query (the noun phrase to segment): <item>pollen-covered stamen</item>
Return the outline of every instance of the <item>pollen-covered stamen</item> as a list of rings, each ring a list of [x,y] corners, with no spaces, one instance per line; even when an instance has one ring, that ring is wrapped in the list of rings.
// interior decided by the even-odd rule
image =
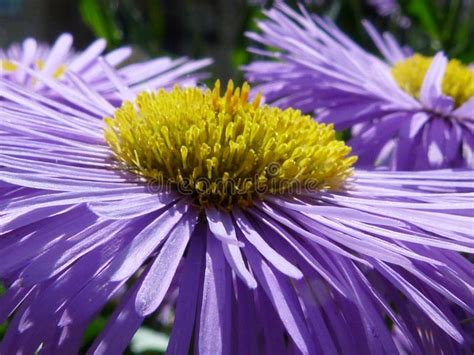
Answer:
[[[452,97],[456,106],[459,106],[474,96],[474,71],[455,59],[451,59],[448,63],[442,83],[442,92],[446,95]],[[411,57],[394,65],[391,70],[392,75],[395,80],[402,89],[411,95],[417,98],[419,97],[423,81],[433,59],[434,58],[416,54]]]
[[[7,60],[0,60],[0,74],[3,70],[3,72],[15,72],[18,68],[17,64],[11,61]],[[53,73],[53,78],[58,79],[62,77],[66,70],[66,65],[62,64],[62,65],[58,66]],[[36,69],[42,71],[45,65],[45,64],[43,60],[36,60],[34,64]]]
[[[53,73],[53,77],[56,79],[58,79],[65,73],[66,69],[66,65],[62,64],[57,67]],[[36,68],[41,71],[42,70],[44,69],[45,64],[43,60],[36,60],[35,63]]]
[[[3,72],[12,72],[16,70],[17,68],[17,66],[12,62],[8,60],[0,60],[0,74],[3,70]]]
[[[338,189],[350,174],[355,157],[347,157],[351,149],[342,142],[336,140],[332,125],[317,124],[310,116],[303,116],[300,111],[289,109],[285,110],[261,105],[259,96],[252,102],[248,102],[249,86],[245,84],[236,90],[230,81],[225,94],[221,97],[219,80],[213,90],[176,87],[170,92],[163,90],[153,93],[144,92],[138,95],[134,103],[126,101],[115,113],[113,118],[106,118],[105,138],[114,153],[121,167],[141,176],[149,181],[175,186],[180,191],[186,191],[193,194],[202,206],[211,203],[227,207],[235,203],[243,205],[251,203],[254,198],[264,193],[279,194],[294,191],[298,188],[327,189]]]

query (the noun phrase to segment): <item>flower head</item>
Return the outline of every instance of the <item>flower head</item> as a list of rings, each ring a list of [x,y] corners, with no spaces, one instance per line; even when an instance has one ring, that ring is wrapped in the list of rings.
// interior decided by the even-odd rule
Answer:
[[[444,171],[407,173],[355,171],[353,178],[345,144],[335,141],[332,127],[312,121],[296,111],[271,108],[248,100],[248,86],[233,90],[232,84],[221,97],[218,83],[213,90],[177,89],[138,94],[129,102],[130,94],[112,69],[106,73],[119,88],[125,103],[114,108],[103,96],[101,100],[82,100],[84,93],[77,87],[74,97],[62,89],[56,93],[62,97],[61,105],[29,98],[33,92],[2,81],[9,98],[21,106],[21,113],[1,108],[0,128],[15,137],[0,141],[0,186],[6,193],[0,204],[0,276],[9,288],[0,300],[0,323],[10,316],[9,328],[0,346],[0,353],[33,353],[40,347],[46,351],[76,353],[86,326],[119,289],[129,286],[106,327],[92,346],[91,353],[121,353],[145,317],[157,311],[174,283],[179,289],[175,317],[168,353],[185,354],[191,346],[202,354],[317,353],[394,353],[403,348],[416,354],[436,346],[442,349],[467,349],[470,340],[461,322],[473,310],[471,265],[459,252],[473,253],[471,231],[473,173]],[[255,175],[249,184],[268,183],[276,176],[284,176],[301,185],[299,190],[275,189],[255,194],[252,186],[239,183],[239,178]],[[204,176],[210,185],[226,173],[246,195],[241,200],[217,188],[202,189],[193,179]],[[182,192],[178,181],[189,178],[192,194]],[[318,184],[305,184],[307,177],[316,177]],[[273,170],[272,159],[279,169]]]
[[[221,97],[219,81],[211,92],[197,88],[182,89],[176,86],[170,93],[164,90],[153,93],[146,92],[138,95],[134,103],[128,101],[115,111],[113,118],[106,118],[105,139],[123,168],[143,177],[149,182],[173,184],[179,191],[195,196],[201,205],[215,204],[230,207],[233,203],[250,204],[256,195],[266,192],[274,194],[283,193],[299,185],[313,183],[314,187],[339,188],[350,173],[350,168],[355,159],[345,157],[351,150],[342,142],[336,140],[332,126],[316,124],[310,116],[302,116],[299,111],[288,109],[284,111],[266,106],[259,106],[259,96],[252,102],[248,102],[249,89],[248,84],[234,90],[232,81],[228,86],[225,94]]]
[[[128,47],[122,47],[105,54],[106,41],[99,38],[82,51],[77,51],[72,48],[73,38],[71,34],[65,33],[59,36],[52,46],[42,43],[38,43],[34,38],[27,38],[20,44],[13,44],[5,50],[0,49],[0,77],[21,85],[30,87],[36,91],[43,91],[41,95],[54,95],[54,91],[48,90],[43,82],[31,75],[33,71],[40,72],[44,77],[63,82],[78,81],[77,77],[98,92],[104,95],[114,92],[113,87],[106,77],[97,59],[103,55],[103,60],[113,67],[118,67],[130,57],[132,50]],[[185,58],[175,60],[164,57],[151,60],[122,66],[118,71],[118,75],[131,89],[139,91],[161,87],[170,87],[177,83],[188,85],[193,85],[203,75],[194,72],[210,64],[210,60],[191,61]]]
[[[276,51],[254,51],[278,61],[256,61],[245,68],[248,80],[261,84],[257,89],[262,91],[267,102],[283,107],[295,107],[314,114],[321,120],[334,123],[337,129],[352,128],[352,139],[349,143],[358,157],[358,166],[388,165],[395,170],[417,170],[454,167],[472,167],[474,144],[474,77],[473,70],[454,59],[449,61],[441,51],[432,58],[421,56],[399,46],[390,34],[379,35],[369,23],[365,23],[366,28],[386,60],[381,60],[366,52],[338,29],[332,22],[309,14],[302,8],[301,15],[280,2],[276,7],[266,12],[267,19],[260,23],[262,34],[250,33],[250,37],[259,43],[276,48]]]
[[[416,54],[404,60],[399,61],[394,64],[391,69],[392,76],[400,88],[412,96],[420,99],[423,83],[427,73],[434,59],[432,58]],[[442,94],[453,99],[455,107],[460,107],[472,97],[474,97],[474,71],[470,69],[454,58],[448,62],[441,83],[441,88]]]

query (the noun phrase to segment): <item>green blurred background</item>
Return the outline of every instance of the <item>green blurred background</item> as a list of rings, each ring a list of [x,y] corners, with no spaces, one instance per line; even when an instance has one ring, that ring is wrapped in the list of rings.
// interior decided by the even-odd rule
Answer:
[[[5,47],[30,35],[44,42],[52,42],[62,31],[74,34],[76,49],[82,49],[96,37],[103,37],[108,41],[109,49],[124,45],[132,45],[135,50],[133,61],[161,55],[197,57],[209,57],[214,59],[210,81],[220,78],[225,81],[231,78],[239,82],[243,79],[238,67],[252,60],[245,49],[249,45],[243,32],[256,29],[255,21],[264,17],[262,10],[271,6],[272,1],[243,0],[32,0],[0,0],[0,46]],[[430,55],[440,50],[467,63],[474,63],[474,0],[400,0],[338,0],[334,1],[306,0],[304,5],[312,12],[332,18],[346,33],[370,51],[376,50],[361,25],[361,19],[368,19],[380,30],[390,31],[400,42],[423,54]],[[165,349],[173,318],[172,310],[164,309],[160,318],[148,318],[135,337],[127,352],[133,354],[161,354]],[[114,305],[106,306],[101,314],[91,324],[84,337],[84,350],[105,325]],[[0,324],[0,340],[5,330],[6,324]],[[297,1],[286,1],[292,6],[297,7]],[[0,283],[0,296],[4,291]]]
[[[139,0],[0,0],[0,45],[4,47],[11,42],[19,41],[28,35],[50,43],[61,32],[68,31],[74,35],[76,48],[81,49],[95,37],[106,37],[110,48],[126,44],[134,46],[137,60],[152,56],[165,55],[214,58],[215,63],[212,69],[213,77],[218,77],[225,81],[230,78],[238,80],[242,77],[237,68],[251,59],[245,50],[248,44],[243,32],[255,29],[255,20],[262,17],[262,8],[271,6],[272,0]],[[304,0],[306,7],[316,13],[330,17],[352,37],[369,50],[375,49],[361,25],[362,18],[370,19],[379,29],[390,31],[403,43],[422,53],[431,54],[438,50],[444,50],[449,56],[458,58],[467,63],[474,62],[474,0],[468,0],[338,0],[334,1],[320,0]],[[291,6],[296,6],[297,1],[287,1]]]

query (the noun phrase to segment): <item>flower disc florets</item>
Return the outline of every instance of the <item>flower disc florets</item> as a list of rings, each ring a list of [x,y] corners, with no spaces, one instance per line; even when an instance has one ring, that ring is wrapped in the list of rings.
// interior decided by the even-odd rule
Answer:
[[[448,63],[442,83],[442,93],[453,98],[456,107],[460,106],[469,99],[474,96],[474,71],[455,59],[451,59]],[[403,61],[396,63],[391,70],[392,75],[400,87],[409,94],[417,98],[419,97],[423,81],[433,59],[432,57],[428,57],[418,54],[416,54]]]
[[[7,60],[0,60],[0,74],[3,72],[7,73],[14,72],[18,70],[18,65],[11,61]],[[58,79],[62,77],[65,72],[67,68],[66,65],[62,64],[57,67],[54,71],[52,76],[54,77],[52,78]],[[34,65],[35,69],[40,71],[44,69],[45,65],[45,64],[44,60],[40,59],[39,59],[34,62]]]
[[[341,141],[336,140],[332,125],[318,124],[309,116],[302,115],[300,111],[290,109],[284,110],[260,104],[260,97],[249,103],[249,88],[247,84],[234,90],[233,83],[229,82],[225,95],[220,95],[220,83],[216,82],[213,91],[196,88],[175,88],[169,92],[162,90],[152,93],[144,92],[138,95],[135,102],[125,102],[115,113],[113,118],[105,118],[106,125],[105,136],[121,167],[160,186],[170,186],[185,194],[193,195],[200,205],[212,204],[229,207],[234,204],[249,205],[255,197],[266,193],[273,194],[289,193],[310,189],[339,189],[351,172],[355,157],[347,157],[351,149]]]

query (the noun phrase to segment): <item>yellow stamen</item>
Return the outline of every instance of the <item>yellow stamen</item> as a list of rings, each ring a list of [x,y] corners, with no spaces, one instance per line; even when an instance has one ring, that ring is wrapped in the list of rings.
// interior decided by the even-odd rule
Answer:
[[[327,189],[339,189],[350,174],[356,157],[347,157],[351,149],[341,141],[336,140],[332,125],[318,124],[309,116],[303,116],[300,111],[290,109],[284,110],[267,106],[260,106],[260,94],[252,102],[248,102],[249,88],[247,84],[235,89],[231,80],[224,95],[220,95],[220,84],[218,80],[213,90],[174,87],[170,92],[163,90],[153,93],[141,92],[134,102],[126,102],[116,111],[113,118],[105,117],[105,138],[115,155],[120,167],[143,177],[150,182],[172,185],[181,191],[185,188],[196,197],[197,202],[201,205],[213,204],[228,207],[236,203],[243,205],[251,204],[254,198],[266,193],[275,194],[290,193],[298,188]]]
[[[7,60],[0,60],[0,69],[1,71],[12,72],[16,70],[17,68],[17,66],[13,63]]]
[[[66,66],[63,64],[56,68],[56,69],[53,73],[53,77],[56,79],[58,79],[64,74],[66,70]],[[35,65],[38,70],[42,70],[44,69],[45,63],[43,60],[39,59],[35,61]]]
[[[469,68],[456,59],[452,59],[448,63],[442,83],[442,92],[446,95],[452,97],[456,106],[460,106],[474,95],[474,71]],[[394,65],[391,71],[393,77],[400,87],[405,91],[414,97],[419,98],[421,88],[424,78],[433,59],[434,58],[416,54],[411,57]]]
[[[6,60],[0,60],[0,71],[10,72],[14,72],[18,69],[17,65],[10,61]],[[56,79],[58,79],[62,77],[62,76],[65,72],[67,67],[63,64],[64,65],[61,65],[54,71],[53,76]],[[36,69],[41,70],[43,70],[45,64],[43,60],[39,59],[35,61],[35,65]]]

